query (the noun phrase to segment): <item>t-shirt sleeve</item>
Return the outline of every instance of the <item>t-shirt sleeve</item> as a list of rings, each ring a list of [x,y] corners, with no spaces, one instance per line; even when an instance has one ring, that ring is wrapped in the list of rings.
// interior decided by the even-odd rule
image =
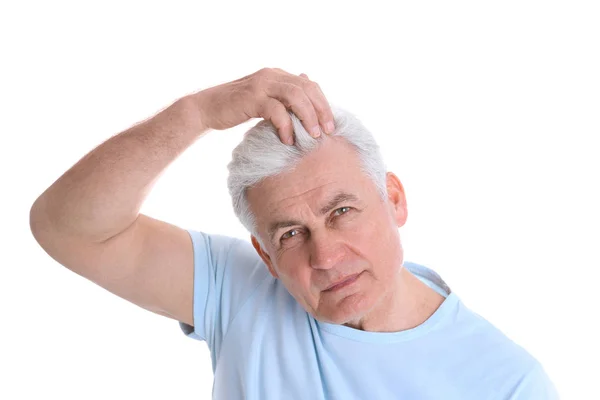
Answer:
[[[253,247],[251,243],[237,238],[188,230],[192,240],[194,257],[193,298],[193,319],[194,327],[179,321],[182,330],[188,337],[206,341],[212,352],[219,350],[220,344],[227,331],[230,324],[246,301],[250,298],[259,285],[271,276],[266,266]]]
[[[535,366],[527,375],[526,374],[509,398],[511,400],[559,400],[559,396],[555,386],[543,368],[538,362]]]

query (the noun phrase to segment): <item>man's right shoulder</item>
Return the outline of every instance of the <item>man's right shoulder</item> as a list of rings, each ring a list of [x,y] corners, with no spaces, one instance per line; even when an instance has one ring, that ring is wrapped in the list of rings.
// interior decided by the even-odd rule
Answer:
[[[194,252],[194,272],[200,279],[204,276],[212,282],[212,286],[223,300],[228,299],[236,309],[241,303],[248,299],[258,287],[262,283],[270,278],[274,279],[269,272],[267,267],[250,242],[239,238],[220,234],[210,234],[202,231],[188,230],[192,240]]]

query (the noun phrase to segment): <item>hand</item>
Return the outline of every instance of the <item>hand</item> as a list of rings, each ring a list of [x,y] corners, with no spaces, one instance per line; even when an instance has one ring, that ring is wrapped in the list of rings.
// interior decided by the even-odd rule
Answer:
[[[252,118],[263,118],[271,121],[278,130],[281,141],[288,144],[293,144],[293,126],[287,110],[291,110],[301,121],[306,130],[314,137],[318,137],[321,132],[332,133],[334,129],[332,112],[328,103],[318,84],[312,81],[304,74],[297,76],[276,68],[264,68],[252,74],[237,80],[207,89],[194,94],[198,103],[203,123],[207,128],[221,130],[230,128],[240,124]]]

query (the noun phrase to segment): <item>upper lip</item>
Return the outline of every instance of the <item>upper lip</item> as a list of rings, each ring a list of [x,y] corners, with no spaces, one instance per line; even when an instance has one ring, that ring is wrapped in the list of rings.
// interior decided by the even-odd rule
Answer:
[[[328,290],[332,288],[337,285],[342,283],[353,278],[357,277],[360,273],[354,273],[356,274],[349,275],[345,277],[330,285],[326,288],[323,290]]]

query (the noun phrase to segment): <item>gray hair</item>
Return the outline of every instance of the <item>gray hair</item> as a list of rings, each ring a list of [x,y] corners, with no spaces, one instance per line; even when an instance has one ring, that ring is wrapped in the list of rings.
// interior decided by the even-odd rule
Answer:
[[[232,159],[228,165],[229,174],[227,183],[235,214],[242,224],[259,242],[264,249],[263,243],[258,236],[255,217],[250,209],[246,194],[248,189],[264,179],[293,169],[303,157],[315,149],[325,134],[318,138],[313,138],[305,129],[300,121],[293,113],[289,112],[293,125],[295,140],[293,145],[286,145],[281,142],[276,128],[269,120],[262,120],[244,134],[243,141],[232,151]],[[361,161],[361,169],[374,183],[381,198],[387,198],[386,179],[386,168],[378,146],[373,136],[354,115],[337,107],[331,107],[334,117],[335,131],[329,136],[339,136],[343,138],[355,148]]]

